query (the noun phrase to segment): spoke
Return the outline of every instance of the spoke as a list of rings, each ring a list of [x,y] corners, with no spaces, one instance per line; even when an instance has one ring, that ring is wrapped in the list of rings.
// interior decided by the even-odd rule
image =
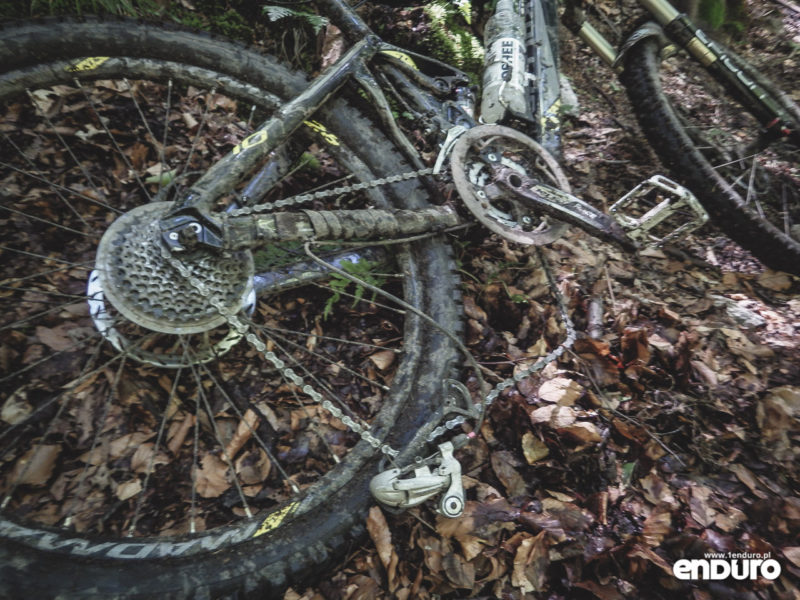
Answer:
[[[46,184],[58,190],[62,190],[80,198],[119,214],[122,214],[122,211],[106,203],[68,187],[54,182],[4,162],[0,160],[0,167],[6,168],[41,182]]]
[[[167,143],[167,138],[169,126],[169,119],[171,107],[171,98],[173,86],[173,82],[171,77],[168,82],[167,93],[164,128],[162,142],[159,154],[159,158],[161,166],[161,173],[159,176],[159,192],[161,192],[163,185],[163,175],[168,166],[166,162],[165,154],[165,150]]]
[[[62,135],[58,131],[46,113],[41,108],[35,99],[30,89],[25,89],[32,103],[36,108],[36,110],[45,121],[58,138],[64,148],[71,157],[89,183],[90,187],[94,190],[99,199],[104,197],[84,165],[80,162],[73,152],[71,148],[66,142]]]
[[[144,193],[149,203],[152,199],[149,192],[130,162],[128,156],[124,153],[116,139],[108,127],[105,121],[100,115],[93,100],[77,78],[73,80],[83,94],[90,106],[96,118],[101,124],[103,129],[107,135],[128,169],[128,172],[133,175],[140,188]]]
[[[59,186],[54,185],[51,181],[46,180],[46,183],[52,187],[54,191],[62,201],[75,215],[85,226],[89,226],[83,217],[63,195]],[[17,152],[27,163],[29,167],[35,170],[36,166],[31,159],[27,157],[10,137],[6,133],[2,133],[4,138]]]
[[[114,396],[116,390],[124,368],[127,356],[123,356],[107,395],[99,421],[85,465],[80,477],[74,496],[64,521],[63,527],[68,528],[71,526],[73,517],[77,508],[79,499],[83,497],[83,489],[91,466],[92,456],[99,442],[101,433],[104,429],[104,425],[108,415]]]
[[[304,372],[307,377],[312,381],[323,391],[328,395],[331,400],[338,404],[343,411],[356,420],[361,421],[361,425],[369,430],[369,425],[362,420],[332,389],[325,384],[300,361],[284,349],[279,342],[265,332],[263,332],[269,341],[273,343],[291,362],[297,368]]]
[[[74,351],[85,345],[99,336],[105,340],[101,333],[95,330],[93,333],[84,339],[70,346],[63,350],[56,351],[41,359],[0,379],[0,384],[10,379],[26,372],[62,354]],[[137,346],[143,345],[148,341],[156,336],[155,332],[144,337],[140,340],[132,345],[122,353],[126,355]]]
[[[296,483],[293,481],[258,433],[245,419],[243,414],[208,368],[206,364],[200,364],[201,367],[215,386],[220,391],[227,403],[231,406],[241,422],[244,422],[259,445],[265,452],[280,474],[292,488],[295,493],[300,493],[300,490]]]
[[[202,402],[214,434],[222,450],[222,455],[230,470],[232,479],[243,505],[245,511],[248,518],[252,517],[252,513],[237,476],[234,463],[229,455],[220,433],[203,386],[203,383],[195,366],[194,361],[190,361],[190,366],[197,388],[197,392]],[[192,355],[185,340],[182,336],[181,340],[184,345],[184,349],[187,356]]]
[[[314,337],[320,340],[331,341],[344,344],[355,345],[378,350],[383,350],[390,349],[385,346],[335,337],[318,334],[311,332],[300,331],[280,328],[272,325],[267,324],[259,326],[254,323],[254,326],[266,328],[271,331],[278,332],[285,335],[296,335],[308,338]],[[402,350],[394,350],[395,353],[400,354]]]
[[[196,148],[207,119],[210,108],[211,102],[207,100],[205,103],[203,114],[202,114],[200,123],[191,145],[187,158],[183,167],[176,176],[184,173],[187,171]],[[216,93],[216,87],[210,91],[210,97],[213,98]]]
[[[20,292],[27,292],[41,294],[54,297],[72,299],[78,301],[86,301],[88,297],[85,295],[67,294],[59,292],[37,288],[25,288],[15,287],[11,285],[0,284],[0,289],[5,289]],[[42,304],[47,304],[47,302],[43,300],[22,299],[21,302],[37,303]]]
[[[40,176],[18,168],[11,164],[0,161],[0,167],[7,168],[48,185],[56,189],[65,191],[82,199],[102,207],[118,214],[122,214],[123,211],[97,199],[86,195],[71,188],[58,184]]]
[[[19,210],[11,208],[5,205],[0,205],[0,209],[8,211],[12,213],[17,214],[36,221],[41,222],[46,224],[87,238],[91,237],[89,234],[42,218],[34,216]]]
[[[79,376],[76,380],[68,384],[64,387],[60,393],[39,406],[29,415],[22,421],[10,427],[0,434],[0,442],[10,433],[16,429],[32,421],[38,415],[86,380],[102,370],[120,358],[119,354],[100,366],[88,372],[85,371],[95,360],[99,354],[102,343],[102,339],[96,346],[91,356],[87,359],[86,364],[83,369],[84,373]],[[14,444],[8,444],[0,454],[0,460],[10,451],[15,448]]]
[[[49,271],[24,278],[25,279],[29,279],[31,277],[65,270],[69,267],[85,267],[93,264],[93,261],[89,261],[81,263],[77,263],[52,256],[39,254],[6,246],[0,245],[0,250],[2,250],[42,259],[43,261],[60,263],[66,265],[67,267],[52,271]],[[23,279],[13,280],[16,281],[22,281]]]
[[[171,388],[169,397],[166,402],[153,451],[147,466],[144,481],[142,485],[142,489],[139,493],[134,513],[127,535],[128,537],[132,537],[136,530],[141,511],[149,484],[150,478],[155,466],[155,461],[159,451],[166,427],[166,424],[170,406],[177,397],[177,389],[179,380],[182,373],[182,367],[178,367]]]

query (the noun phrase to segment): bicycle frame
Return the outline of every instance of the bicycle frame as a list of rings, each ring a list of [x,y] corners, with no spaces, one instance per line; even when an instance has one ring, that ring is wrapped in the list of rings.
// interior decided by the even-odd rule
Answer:
[[[183,197],[176,201],[161,222],[163,240],[174,250],[181,250],[186,233],[204,245],[224,247],[223,224],[209,214],[215,203],[248,177],[272,154],[278,157],[253,178],[243,194],[246,199],[263,195],[275,179],[265,171],[279,172],[287,166],[280,159],[281,148],[291,134],[305,123],[325,133],[324,125],[307,121],[349,81],[355,81],[366,94],[391,138],[418,171],[424,168],[417,152],[395,123],[385,91],[389,88],[427,123],[429,131],[438,131],[442,139],[456,125],[470,127],[476,124],[472,112],[474,101],[466,73],[440,61],[398,48],[381,40],[343,0],[319,0],[321,11],[337,25],[351,44],[351,48],[300,94],[282,107],[269,119],[206,172]],[[528,121],[538,129],[538,139],[551,151],[559,145],[560,90],[558,84],[556,39],[552,31],[556,5],[549,1],[526,0],[525,16],[528,20],[528,55],[526,65],[534,74],[528,113],[511,115]],[[664,31],[688,50],[714,75],[729,87],[773,131],[780,135],[788,134],[784,112],[758,84],[743,74],[726,54],[665,0],[640,0],[641,4],[665,27]],[[569,0],[564,22],[606,62],[615,68],[626,51],[617,52],[584,17],[577,0]],[[632,41],[648,35],[659,35],[661,30],[645,29],[633,35]],[[447,151],[448,139],[443,139],[443,152]],[[421,69],[415,61],[425,65]]]

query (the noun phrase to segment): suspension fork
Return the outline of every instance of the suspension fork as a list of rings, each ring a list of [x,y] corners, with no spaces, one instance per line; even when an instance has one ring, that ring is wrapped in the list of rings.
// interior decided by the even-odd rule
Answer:
[[[797,136],[798,123],[797,118],[791,115],[771,93],[758,83],[756,79],[742,69],[728,52],[711,39],[691,22],[686,14],[680,13],[666,0],[640,0],[641,4],[652,14],[663,28],[668,37],[684,48],[694,57],[745,106],[752,110],[757,119],[766,127],[769,133],[777,137],[786,136]]]
[[[212,166],[182,197],[175,201],[161,222],[162,238],[169,248],[180,249],[179,237],[182,231],[191,227],[202,241],[217,246],[223,235],[212,218],[208,216],[217,201],[235,188],[236,184],[244,180],[274,150],[286,141],[291,134],[313,114],[353,76],[380,49],[381,41],[377,36],[369,35],[358,42],[337,62],[311,83],[303,92],[280,108],[254,132],[234,147],[232,151]]]

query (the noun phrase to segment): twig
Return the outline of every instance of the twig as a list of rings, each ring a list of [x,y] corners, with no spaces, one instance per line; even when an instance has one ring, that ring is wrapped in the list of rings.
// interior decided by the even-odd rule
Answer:
[[[774,0],[774,1],[791,10],[796,13],[800,14],[800,6],[794,3],[789,0]]]

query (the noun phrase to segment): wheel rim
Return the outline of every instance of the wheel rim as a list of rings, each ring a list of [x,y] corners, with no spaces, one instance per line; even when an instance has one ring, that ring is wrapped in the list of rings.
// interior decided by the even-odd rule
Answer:
[[[661,72],[662,87],[685,130],[717,174],[728,182],[741,199],[743,208],[772,225],[783,234],[800,244],[800,149],[786,139],[769,140],[754,117],[743,110],[707,72],[681,52],[663,60]]]
[[[373,452],[338,420],[310,401],[246,343],[231,339],[225,323],[184,335],[155,331],[124,318],[109,299],[87,284],[95,271],[96,244],[116,217],[136,206],[171,196],[164,173],[171,173],[173,186],[188,185],[205,163],[246,136],[259,116],[232,104],[251,95],[251,87],[233,82],[216,89],[194,87],[177,77],[180,66],[142,61],[141,72],[166,75],[153,81],[129,79],[84,79],[46,87],[28,87],[20,97],[29,104],[3,101],[5,143],[14,149],[13,159],[0,165],[0,177],[13,193],[3,204],[5,225],[2,299],[4,331],[0,436],[3,517],[90,534],[158,536],[196,532],[247,521],[246,534],[251,536],[264,519],[247,520],[247,516],[298,508],[307,491],[332,480],[344,462],[362,462]],[[290,289],[267,278],[307,259],[298,247],[277,247],[254,255],[260,299],[248,320],[255,334],[348,416],[374,430],[387,431],[402,403],[389,401],[393,379],[404,380],[415,365],[403,347],[416,329],[389,301],[364,302],[350,281],[317,281]],[[308,164],[283,183],[282,196],[341,180],[347,161],[313,138],[305,148],[314,173],[304,174]],[[394,262],[379,269],[363,264],[353,270],[402,296],[414,295]],[[336,198],[341,206],[365,206],[376,198]],[[138,70],[135,62],[127,58],[127,72]],[[323,317],[325,306],[330,306],[334,316]],[[101,68],[113,71],[113,58]],[[399,262],[413,259],[401,251]],[[59,63],[48,71],[63,72]],[[114,345],[115,335],[127,341]]]

